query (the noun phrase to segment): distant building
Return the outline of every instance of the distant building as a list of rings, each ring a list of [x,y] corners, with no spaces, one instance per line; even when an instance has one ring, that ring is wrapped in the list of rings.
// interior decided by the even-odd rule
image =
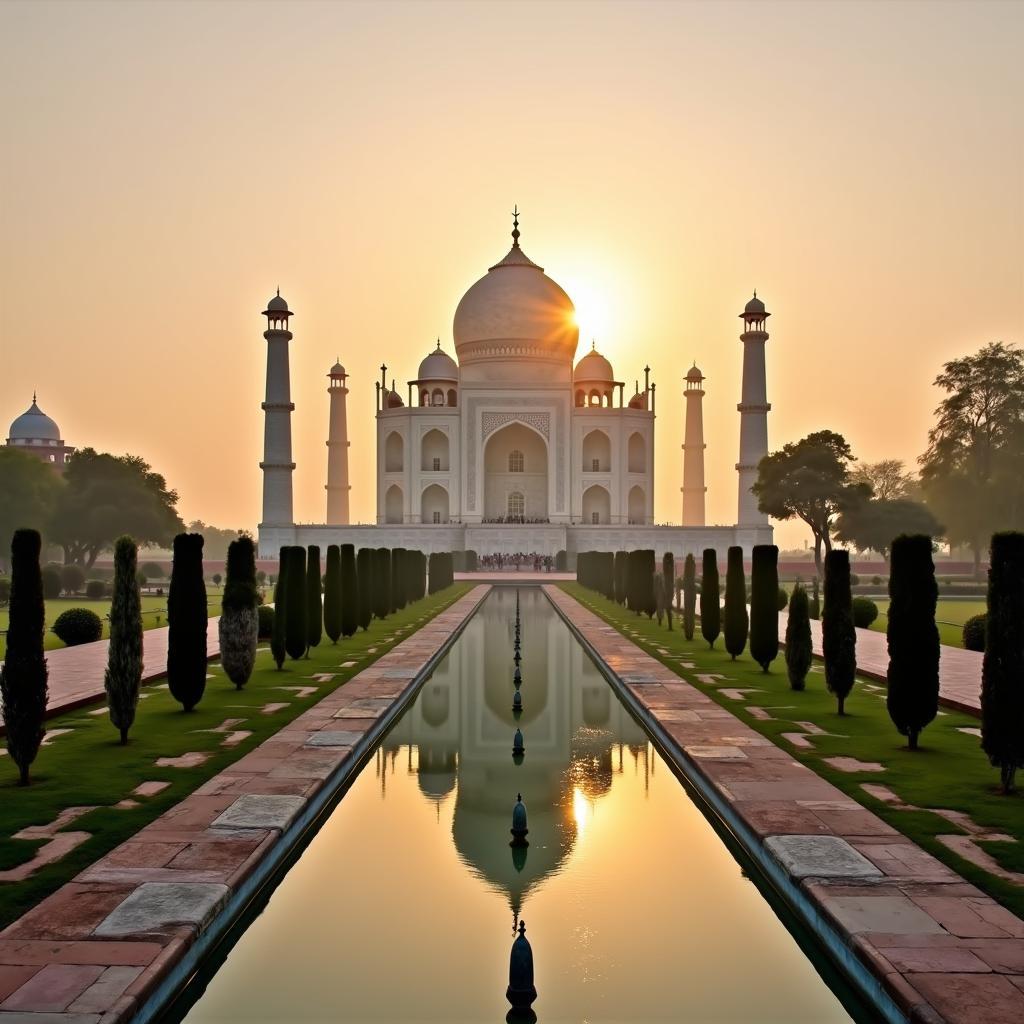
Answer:
[[[57,471],[61,471],[73,453],[75,448],[66,445],[54,420],[43,412],[37,405],[36,395],[33,394],[32,405],[13,421],[10,427],[6,445],[32,455],[53,466]]]

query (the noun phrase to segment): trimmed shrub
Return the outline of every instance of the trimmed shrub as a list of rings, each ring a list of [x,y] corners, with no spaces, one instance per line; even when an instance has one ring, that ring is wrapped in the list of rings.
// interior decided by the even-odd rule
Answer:
[[[709,648],[713,649],[716,640],[720,634],[721,619],[720,588],[716,550],[708,547],[703,553],[701,589],[700,598],[702,636],[709,644]]]
[[[867,597],[857,597],[852,600],[851,608],[855,627],[862,628],[869,628],[879,615],[877,604]]]
[[[82,589],[85,583],[85,573],[79,565],[72,564],[61,566],[60,572],[62,589],[65,594],[78,594]]]
[[[374,555],[375,565],[374,592],[374,613],[377,618],[385,619],[391,610],[391,553],[389,548],[377,548]]]
[[[993,766],[999,768],[1003,793],[1013,792],[1016,769],[1024,767],[1024,532],[1004,532],[994,534],[991,541],[987,607],[988,617],[982,675],[981,709],[982,713],[982,747]]]
[[[860,585],[860,577],[855,573],[851,572],[850,577],[850,581],[851,587]]]
[[[789,611],[785,639],[785,658],[790,686],[794,691],[804,691],[806,677],[812,662],[812,638],[809,615],[809,602],[807,593],[802,585],[796,583],[789,604]]]
[[[655,554],[653,550],[632,550],[628,555],[627,588],[627,602],[630,609],[637,614],[645,614],[649,617],[653,616],[656,610],[656,596],[654,586],[655,564]]]
[[[965,649],[982,653],[985,649],[987,613],[980,613],[967,619],[962,628],[962,642]]]
[[[41,576],[43,595],[47,600],[60,598],[63,586],[62,582],[61,571],[57,566],[47,566],[41,570]]]
[[[662,562],[661,581],[668,630],[673,630],[672,621],[673,593],[675,576],[674,557],[671,552],[666,552],[663,556]]]
[[[355,633],[358,627],[358,583],[356,575],[356,558],[354,545],[345,544],[340,546],[339,557],[339,614],[341,635],[347,638]]]
[[[777,604],[777,610],[780,611],[785,610],[789,602],[789,596],[784,587],[780,586],[778,589]]]
[[[309,545],[307,550],[306,599],[307,655],[310,648],[318,646],[322,637],[323,627],[323,587],[321,573],[320,549],[318,545]]]
[[[561,572],[567,571],[568,561],[567,551],[563,550],[559,550],[556,554],[555,559],[555,570]]]
[[[167,676],[170,693],[181,704],[186,712],[192,711],[205,691],[207,668],[207,598],[202,566],[203,536],[196,533],[180,533],[173,541],[173,559],[167,606],[168,630]]]
[[[827,690],[837,697],[839,715],[845,715],[844,704],[854,684],[856,669],[856,636],[853,622],[849,564],[849,553],[844,550],[834,550],[826,554],[825,564],[824,609],[822,617],[823,649]]]
[[[407,602],[405,594],[406,587],[405,568],[405,559],[406,549],[402,548],[391,549],[391,612],[396,612],[404,608]],[[466,564],[468,564],[470,552],[466,552]]]
[[[308,648],[308,634],[307,609],[308,585],[306,577],[307,567],[307,552],[302,546],[292,546],[289,550],[287,567],[285,573],[287,588],[285,599],[286,618],[285,633],[285,647],[288,655],[293,661],[304,657]]]
[[[422,599],[426,592],[426,578],[427,560],[423,552],[415,549],[408,549],[405,556],[407,577],[406,584],[407,601],[411,603]]]
[[[873,575],[871,581],[873,585],[878,586],[882,584],[882,578],[878,575]]]
[[[164,569],[160,564],[153,561],[148,561],[140,566],[140,570],[146,575],[147,579],[160,579],[164,578],[166,574]]]
[[[323,613],[324,631],[334,645],[342,634],[342,611],[340,550],[338,545],[328,545],[326,555],[326,565],[323,602]]]
[[[812,582],[812,595],[809,604],[809,617],[813,620],[818,620],[820,616],[819,580],[816,576]]]
[[[13,533],[11,544],[11,590],[5,661],[0,669],[0,698],[8,751],[19,772],[19,785],[29,785],[29,769],[37,754],[45,732],[44,723],[48,689],[48,672],[43,650],[45,612],[40,565],[41,538],[37,530],[19,529]]]
[[[469,548],[465,553],[465,572],[476,572],[478,567],[478,555],[476,551]]]
[[[107,595],[107,585],[105,581],[97,579],[91,579],[86,582],[85,593],[86,598],[92,600],[99,600],[103,598]]]
[[[11,583],[9,579],[4,578],[0,580],[0,605],[5,607],[10,603],[11,587]]]
[[[127,745],[128,732],[135,719],[142,677],[144,644],[140,594],[136,577],[137,565],[137,546],[130,536],[121,536],[115,543],[113,594],[110,616],[110,637],[107,666],[104,679],[110,721],[119,732],[121,745]]]
[[[695,632],[696,606],[696,583],[695,560],[693,554],[687,554],[684,563],[682,582],[682,614],[684,635],[687,640],[692,640]]]
[[[887,624],[889,663],[887,673],[887,707],[890,717],[900,734],[906,735],[910,750],[917,750],[919,733],[934,719],[938,711],[940,640],[935,618],[938,592],[933,563],[931,537],[924,535],[904,536],[893,539],[890,551],[889,605]],[[857,602],[853,602],[854,621],[857,622]]]
[[[223,579],[223,575],[218,572],[213,574],[211,578],[215,586],[220,586]],[[145,577],[143,573],[143,577],[140,583],[145,583]]]
[[[84,608],[72,608],[64,611],[58,616],[53,625],[52,630],[63,643],[68,646],[74,646],[99,640],[102,636],[102,621],[98,615],[90,609]]]
[[[274,591],[274,615],[271,633],[271,652],[278,670],[282,670],[287,654],[286,642],[287,624],[287,588],[286,577],[290,562],[290,547],[281,547],[279,553],[279,564]]]
[[[357,621],[360,628],[367,630],[373,616],[374,600],[374,549],[368,548],[361,548],[357,555],[357,589],[358,593],[357,612]]]
[[[724,637],[726,649],[733,661],[745,650],[749,627],[749,618],[747,610],[747,597],[742,547],[738,546],[730,546],[727,555],[727,572],[724,605]]]
[[[614,553],[613,562],[614,588],[614,601],[620,605],[624,605],[626,601],[626,596],[628,573],[628,554],[624,551],[618,551]]]
[[[275,618],[275,608],[268,605],[260,605],[257,609],[257,635],[260,640],[271,638],[273,634]]]
[[[226,564],[226,582],[222,598],[222,612],[218,623],[221,664],[226,674],[240,691],[250,677],[254,668],[258,635],[258,611],[254,542],[250,536],[243,534],[229,543]]]
[[[755,545],[752,550],[751,603],[750,616],[750,652],[752,657],[761,667],[763,672],[768,672],[770,663],[778,656],[779,643],[778,620],[779,613],[778,548],[774,545]]]

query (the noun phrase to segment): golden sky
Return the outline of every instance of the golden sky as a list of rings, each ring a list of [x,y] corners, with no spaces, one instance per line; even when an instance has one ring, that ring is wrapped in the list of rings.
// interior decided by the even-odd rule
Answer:
[[[33,387],[70,444],[143,455],[180,491],[182,514],[225,526],[256,526],[260,508],[265,302],[279,284],[293,310],[292,375],[296,518],[324,520],[328,369],[338,355],[351,375],[349,405],[354,519],[374,517],[374,385],[382,359],[403,387],[438,336],[451,353],[451,319],[462,292],[508,249],[512,203],[521,209],[522,248],[578,302],[583,352],[591,337],[630,383],[649,361],[658,387],[656,520],[680,519],[682,376],[694,358],[704,371],[709,523],[735,521],[740,353],[738,314],[755,286],[772,313],[768,351],[771,447],[826,426],[844,433],[864,460],[919,455],[938,396],[930,382],[943,361],[995,340],[1024,340],[1024,3],[407,4],[389,3],[4,3],[0,211],[4,302],[0,418],[4,426],[28,405]],[[787,525],[778,542],[802,545],[806,531]]]

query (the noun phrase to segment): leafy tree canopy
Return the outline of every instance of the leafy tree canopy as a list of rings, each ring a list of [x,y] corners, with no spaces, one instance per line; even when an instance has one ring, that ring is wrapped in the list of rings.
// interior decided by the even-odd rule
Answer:
[[[131,455],[115,456],[85,447],[68,464],[51,523],[50,534],[52,541],[63,545],[65,561],[91,567],[103,550],[112,548],[118,535],[129,534],[137,543],[166,545],[184,528],[175,507],[178,500],[177,492],[168,489],[164,477],[157,473],[140,457]]]
[[[6,563],[14,530],[22,528],[33,528],[44,534],[62,485],[61,479],[48,464],[35,457],[8,446],[0,447],[0,563]]]
[[[919,495],[920,486],[914,475],[906,470],[904,461],[896,459],[887,459],[874,463],[862,463],[851,469],[850,478],[852,482],[866,484],[870,487],[874,498],[890,501],[905,499],[915,500]]]
[[[926,535],[933,538],[942,534],[943,528],[928,508],[920,502],[904,499],[879,499],[875,498],[854,504],[843,510],[836,521],[836,536],[841,542],[854,545],[858,551],[877,550],[887,561],[893,539],[903,534],[912,535]]]

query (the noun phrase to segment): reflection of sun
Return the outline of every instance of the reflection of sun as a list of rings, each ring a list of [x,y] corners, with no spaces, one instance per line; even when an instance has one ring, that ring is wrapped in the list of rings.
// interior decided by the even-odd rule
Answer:
[[[584,833],[592,815],[592,808],[590,803],[579,787],[575,787],[573,794],[573,813],[578,832],[581,836]]]

